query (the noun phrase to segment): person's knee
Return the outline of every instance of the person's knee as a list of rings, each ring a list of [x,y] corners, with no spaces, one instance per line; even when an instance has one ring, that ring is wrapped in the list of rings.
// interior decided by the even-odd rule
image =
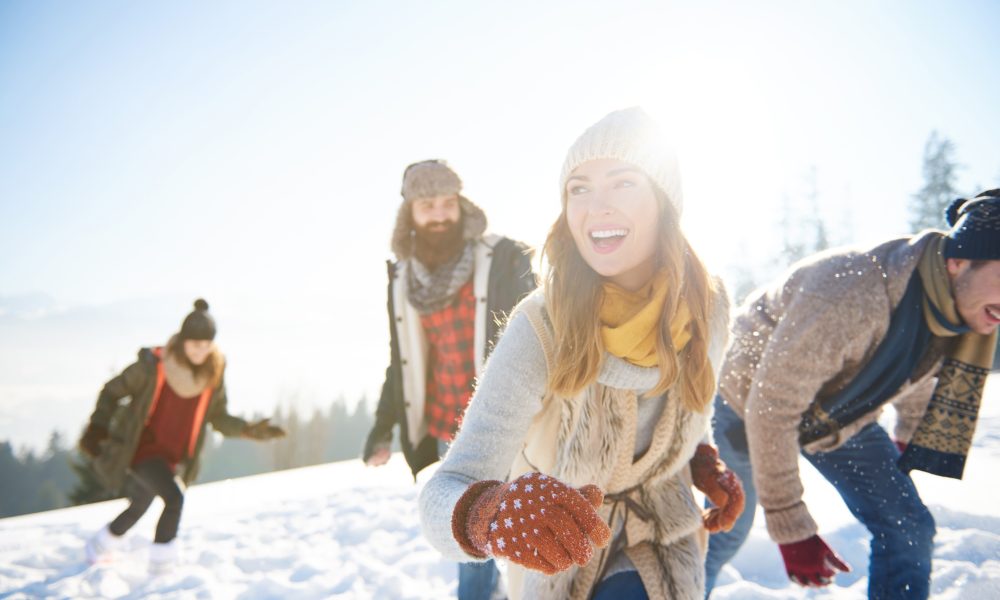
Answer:
[[[936,523],[932,515],[926,506],[921,505],[921,510],[917,511],[914,517],[910,529],[910,534],[914,544],[929,551],[933,545],[933,540],[936,534]]]
[[[152,503],[153,496],[148,496],[136,497],[131,499],[127,510],[129,513],[141,515],[145,513]]]
[[[883,541],[880,545],[886,552],[895,553],[901,553],[912,556],[929,556],[933,550],[933,541],[936,534],[936,523],[930,511],[922,503],[905,511],[897,512],[887,511],[872,532],[876,542]]]
[[[166,510],[181,511],[184,501],[184,494],[178,489],[176,488],[164,493],[161,497],[164,503]]]

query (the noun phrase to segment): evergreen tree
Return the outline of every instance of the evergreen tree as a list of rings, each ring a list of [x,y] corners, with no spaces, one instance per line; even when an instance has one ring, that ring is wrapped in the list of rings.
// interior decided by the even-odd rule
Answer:
[[[945,226],[944,210],[959,194],[956,189],[956,172],[959,167],[953,158],[955,147],[952,141],[946,137],[940,136],[937,131],[932,131],[925,145],[922,170],[924,181],[923,187],[911,197],[909,208],[910,214],[910,227],[914,232],[929,228],[941,228]]]
[[[303,433],[302,445],[304,446],[302,453],[304,465],[314,465],[324,462],[324,458],[325,450],[328,445],[330,434],[330,425],[320,409],[315,409],[311,419],[307,424]]]
[[[800,231],[789,196],[785,194],[782,199],[781,212],[781,217],[779,223],[779,227],[782,233],[780,254],[783,259],[783,263],[787,265],[793,263],[806,255],[805,247],[799,240]]]
[[[3,483],[0,487],[0,517],[12,516],[67,506],[67,494],[75,483],[76,477],[69,462],[70,454],[63,446],[63,435],[54,431],[45,450],[40,456],[28,448],[16,453],[9,442],[0,442],[0,479]]]
[[[103,501],[119,497],[104,488],[92,470],[90,462],[82,457],[78,456],[70,461],[70,465],[77,478],[76,485],[70,490],[68,497],[72,505],[80,505]]]
[[[0,518],[14,514],[13,507],[16,497],[18,481],[21,474],[21,466],[14,452],[12,445],[8,441],[0,442],[0,481],[4,481],[4,485],[0,486]]]
[[[274,463],[272,468],[279,470],[294,468],[302,465],[299,445],[303,442],[300,437],[303,429],[294,404],[292,404],[283,422],[280,419],[280,408],[274,421],[284,427],[287,436],[269,442],[273,450]]]
[[[805,189],[802,193],[800,201],[793,202],[789,195],[784,195],[780,210],[779,229],[781,233],[781,248],[780,253],[786,264],[791,264],[805,257],[830,247],[830,238],[827,227],[820,212],[817,170],[813,165],[805,177]]]

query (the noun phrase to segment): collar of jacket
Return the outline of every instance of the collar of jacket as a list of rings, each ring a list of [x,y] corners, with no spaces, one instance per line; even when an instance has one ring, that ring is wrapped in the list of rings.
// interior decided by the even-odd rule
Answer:
[[[428,344],[420,319],[420,314],[407,300],[406,275],[407,261],[398,261],[392,271],[392,298],[395,321],[392,325],[396,328],[402,374],[403,396],[406,400],[407,423],[410,440],[419,441],[427,434],[423,415],[425,399]],[[502,237],[494,234],[486,234],[477,238],[474,250],[473,292],[476,299],[474,346],[475,372],[476,377],[480,376],[485,360],[487,339],[486,330],[488,306],[487,295],[493,248]]]

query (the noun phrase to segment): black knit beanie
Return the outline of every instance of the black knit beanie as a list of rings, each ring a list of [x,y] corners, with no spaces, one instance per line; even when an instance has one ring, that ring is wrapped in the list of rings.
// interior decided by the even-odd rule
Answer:
[[[216,325],[214,320],[208,312],[209,306],[205,300],[199,298],[194,303],[194,311],[187,315],[183,322],[180,334],[181,338],[187,340],[213,340],[216,334]]]
[[[971,200],[961,198],[954,201],[948,208],[946,212],[947,221],[951,228],[948,233],[944,253],[945,258],[960,258],[974,260],[1000,260],[1000,189],[991,189],[983,192]]]

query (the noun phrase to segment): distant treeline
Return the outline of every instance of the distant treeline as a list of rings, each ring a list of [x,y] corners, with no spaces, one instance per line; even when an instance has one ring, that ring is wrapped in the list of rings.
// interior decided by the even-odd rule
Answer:
[[[300,415],[295,409],[278,410],[271,420],[288,430],[288,437],[270,442],[260,443],[241,439],[225,438],[211,433],[202,455],[203,463],[197,482],[202,483],[359,457],[364,440],[373,422],[373,408],[363,397],[351,410],[344,398],[337,398],[326,411],[316,410],[309,416]],[[54,431],[45,450],[39,453],[29,449],[16,450],[8,441],[0,442],[0,518],[54,509],[112,498],[94,480],[85,462],[75,447],[76,439],[69,440]]]

